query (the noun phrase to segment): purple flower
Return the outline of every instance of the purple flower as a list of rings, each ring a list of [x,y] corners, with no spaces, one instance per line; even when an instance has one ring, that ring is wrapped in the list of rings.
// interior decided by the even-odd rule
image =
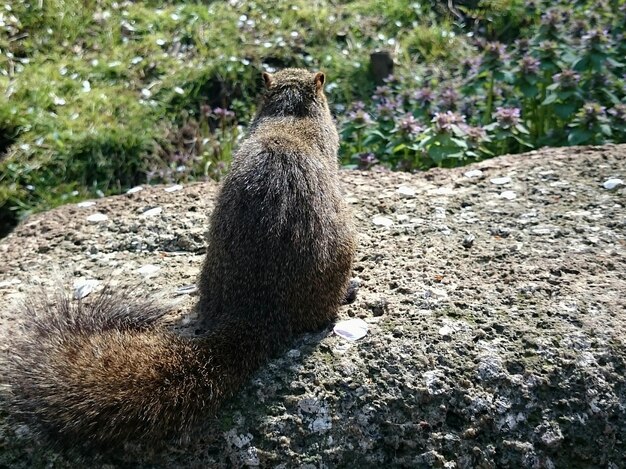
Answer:
[[[417,102],[423,105],[428,105],[432,103],[435,99],[435,94],[430,88],[426,87],[416,91],[413,97]]]
[[[593,125],[601,121],[606,119],[606,111],[605,107],[597,103],[593,102],[586,102],[583,106],[578,112],[576,116],[579,122],[589,128],[593,127]]]
[[[588,26],[586,21],[581,19],[577,19],[574,23],[572,27],[572,36],[575,38],[579,39],[583,37]]]
[[[529,75],[533,75],[539,73],[540,61],[530,55],[524,55],[520,61],[520,69],[523,74]]]
[[[395,110],[399,107],[399,103],[395,102],[391,100],[384,100],[376,106],[376,110],[379,115],[384,117],[388,117],[393,116]]]
[[[527,53],[529,49],[530,44],[530,40],[526,38],[520,38],[515,41],[515,46],[517,50],[521,53]]]
[[[562,89],[568,89],[575,88],[579,80],[580,76],[579,74],[570,69],[566,69],[561,72],[556,74],[552,77],[554,82],[559,84]]]
[[[609,39],[607,30],[593,29],[586,34],[582,36],[582,40],[584,45],[588,48],[601,45],[607,43]]]
[[[451,87],[448,87],[443,89],[439,95],[439,102],[442,109],[448,110],[452,110],[456,109],[456,104],[459,97],[458,93]]]
[[[626,104],[617,104],[612,108],[608,110],[608,114],[612,116],[617,122],[624,124],[626,124]]]
[[[356,110],[348,114],[348,119],[356,124],[362,124],[366,125],[371,123],[372,120],[369,114],[363,110],[359,109],[361,110]]]
[[[387,99],[391,98],[392,94],[392,90],[389,86],[385,85],[386,86],[379,86],[375,89],[375,93],[372,97],[373,100],[380,100]]]
[[[205,117],[209,117],[211,115],[212,111],[211,107],[207,104],[203,104],[200,106],[200,110],[201,114]]]
[[[464,76],[471,75],[476,75],[480,66],[480,57],[470,57],[468,58],[464,58],[461,63],[461,69],[464,75]]]
[[[557,52],[557,44],[553,41],[542,41],[539,45],[539,50],[542,54],[544,56],[555,57]]]
[[[497,107],[495,114],[496,120],[501,127],[506,129],[518,125],[520,121],[520,109],[518,108]]]
[[[369,169],[373,166],[378,163],[378,161],[373,153],[363,153],[358,155],[357,154],[358,165],[359,169]]]
[[[234,118],[235,114],[234,112],[226,109],[224,108],[218,107],[214,109],[213,110],[213,114],[216,118],[221,119],[227,120],[228,119]]]
[[[556,29],[563,17],[563,15],[561,11],[557,9],[551,9],[542,15],[541,20],[542,24],[549,27],[551,29]]]
[[[499,42],[489,42],[485,44],[483,52],[484,54],[484,62],[492,62],[499,63],[507,60],[508,58],[505,45]]]
[[[462,129],[466,134],[469,140],[474,143],[479,143],[487,139],[487,134],[485,130],[481,127],[477,127],[466,125]]]
[[[465,117],[455,112],[448,111],[444,113],[436,112],[432,120],[436,127],[439,132],[446,132],[452,130],[453,126],[456,125],[463,124],[465,121]]]
[[[461,114],[469,118],[471,118],[476,113],[477,105],[477,99],[474,97],[464,99],[460,108]]]
[[[351,109],[353,111],[364,111],[366,106],[365,107],[365,103],[361,101],[357,101],[352,104]]]
[[[412,136],[416,135],[420,133],[424,130],[423,128],[413,115],[409,114],[403,117],[400,121],[398,125],[398,129],[403,132],[407,134]]]
[[[399,79],[397,77],[392,74],[390,75],[389,75],[385,78],[383,78],[383,82],[387,84],[399,83]]]

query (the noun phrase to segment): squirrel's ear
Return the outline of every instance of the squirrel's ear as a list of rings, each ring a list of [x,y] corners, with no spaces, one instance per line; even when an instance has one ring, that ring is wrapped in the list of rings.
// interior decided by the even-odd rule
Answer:
[[[270,87],[272,84],[272,78],[271,74],[267,73],[268,72],[263,72],[262,75],[264,82],[266,88],[270,88]]]
[[[317,72],[315,75],[314,80],[317,92],[321,90],[324,84],[325,80],[325,76],[323,72]]]

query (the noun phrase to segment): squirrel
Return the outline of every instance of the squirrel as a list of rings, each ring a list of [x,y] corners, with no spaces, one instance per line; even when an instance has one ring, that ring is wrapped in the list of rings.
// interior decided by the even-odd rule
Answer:
[[[15,339],[6,371],[11,388],[10,405],[14,413],[51,437],[56,443],[74,445],[78,442],[105,451],[129,441],[160,443],[174,435],[183,435],[216,411],[221,403],[237,391],[259,367],[282,351],[299,333],[320,330],[334,320],[346,295],[351,296],[349,280],[356,244],[352,218],[342,197],[338,176],[338,135],[323,89],[326,75],[301,69],[285,69],[272,74],[262,73],[265,91],[247,134],[234,154],[231,169],[223,181],[210,220],[207,251],[198,281],[199,300],[195,306],[204,332],[195,338],[176,334],[160,324],[164,309],[143,295],[124,290],[117,292],[108,287],[91,303],[59,297],[52,301],[44,297],[24,303],[25,326],[23,335]]]

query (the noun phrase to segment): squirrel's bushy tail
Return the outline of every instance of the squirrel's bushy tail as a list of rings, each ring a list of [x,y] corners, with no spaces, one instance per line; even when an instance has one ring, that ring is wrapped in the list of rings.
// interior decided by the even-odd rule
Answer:
[[[190,338],[176,335],[156,325],[165,311],[154,302],[145,298],[133,299],[133,293],[126,290],[114,293],[107,289],[88,302],[56,297],[52,302],[42,294],[24,304],[25,323],[22,334],[14,338],[6,373],[12,389],[11,406],[22,418],[44,427],[52,441],[103,448],[118,442],[138,440],[157,441],[172,435],[181,436],[236,389],[253,369],[259,366],[263,353],[254,342],[258,334],[258,323],[254,334],[243,332],[245,326],[221,320],[219,330],[211,331],[201,338]],[[258,352],[253,360],[238,361],[231,348],[236,336],[242,348],[255,347]]]

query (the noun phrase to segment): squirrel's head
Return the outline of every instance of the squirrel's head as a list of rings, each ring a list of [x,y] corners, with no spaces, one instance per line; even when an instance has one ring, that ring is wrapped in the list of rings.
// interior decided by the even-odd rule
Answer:
[[[259,111],[259,115],[272,116],[289,116],[304,117],[317,115],[328,111],[328,105],[323,90],[325,75],[321,72],[314,73],[303,69],[287,68],[272,74],[265,72],[262,75],[266,90]]]

